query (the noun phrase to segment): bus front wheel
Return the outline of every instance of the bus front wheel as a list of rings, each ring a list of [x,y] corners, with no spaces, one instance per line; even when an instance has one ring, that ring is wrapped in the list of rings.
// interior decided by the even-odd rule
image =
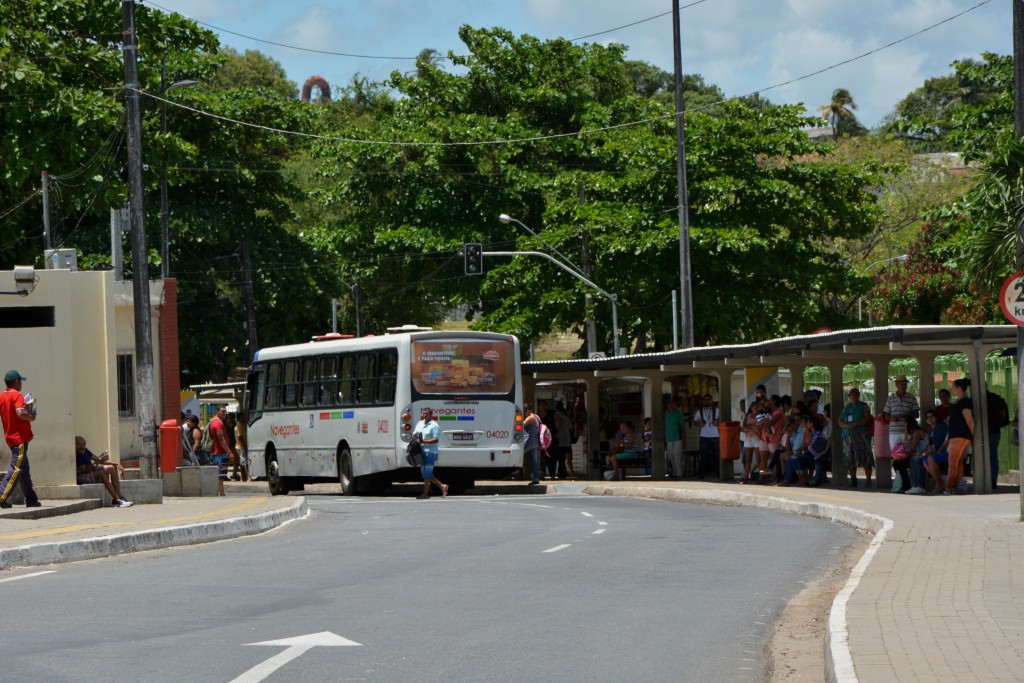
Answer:
[[[289,493],[289,487],[284,483],[280,474],[280,470],[276,456],[273,452],[268,457],[266,469],[268,486],[272,495],[285,495]]]
[[[352,460],[350,450],[346,447],[341,449],[339,456],[339,482],[341,486],[342,495],[347,496],[352,496],[356,494],[357,488],[355,480],[353,476]]]

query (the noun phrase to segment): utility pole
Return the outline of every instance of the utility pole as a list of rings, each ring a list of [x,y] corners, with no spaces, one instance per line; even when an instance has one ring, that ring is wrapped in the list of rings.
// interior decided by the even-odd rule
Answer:
[[[169,276],[169,240],[168,217],[168,199],[167,195],[168,175],[166,159],[162,164],[161,175],[161,190],[160,199],[161,221],[161,277],[166,280]],[[165,84],[166,76],[166,55],[162,55],[161,61],[160,86],[161,97],[164,97],[167,89]],[[161,102],[161,134],[166,138],[167,130],[167,117],[166,102]]]
[[[248,241],[244,241],[242,245],[243,291],[247,315],[246,327],[249,350],[250,364],[254,359],[255,354],[258,349],[257,333],[255,315],[252,274]]]
[[[588,292],[585,296],[585,309],[587,316],[584,321],[586,333],[587,353],[588,359],[597,351],[596,336],[596,326],[594,318],[589,313],[593,300]],[[589,232],[584,225],[582,233],[582,264],[581,269],[584,276],[588,278],[592,277],[589,253]],[[578,187],[578,204],[583,205],[586,201],[584,184],[580,183]]]
[[[157,478],[159,474],[156,446],[156,416],[148,262],[144,216],[141,147],[141,121],[136,38],[134,20],[134,0],[122,0],[123,44],[129,209],[131,229],[136,370],[140,445],[139,462],[143,478]]]
[[[689,249],[689,231],[688,198],[686,171],[686,158],[681,38],[679,7],[677,0],[672,0],[674,51],[675,98],[677,151],[677,177],[679,229],[681,332],[683,349],[694,346],[694,331],[691,284],[691,269]]]
[[[44,169],[41,174],[41,185],[43,205],[44,248],[44,256],[48,261],[49,257],[49,253],[52,249],[50,223],[49,196],[49,191],[48,172]]]
[[[1014,114],[1015,134],[1018,144],[1024,137],[1024,0],[1013,0],[1013,22]],[[1022,372],[1022,359],[1024,359],[1024,328],[1018,327],[1017,344],[1017,365],[1018,375],[1017,398],[1017,416],[1020,417],[1024,403],[1024,372]],[[1024,271],[1024,207],[1018,206],[1016,217],[1016,264],[1018,272]],[[1018,446],[1018,471],[1024,472],[1024,442]],[[1024,520],[1024,486],[1022,486],[1020,496],[1020,517]]]

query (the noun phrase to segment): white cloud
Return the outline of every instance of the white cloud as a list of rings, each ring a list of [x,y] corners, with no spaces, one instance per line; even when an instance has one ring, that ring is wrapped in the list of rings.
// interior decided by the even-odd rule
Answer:
[[[337,28],[329,10],[322,6],[316,5],[306,9],[299,15],[281,27],[276,37],[281,42],[311,49],[340,51],[346,48],[340,42]]]

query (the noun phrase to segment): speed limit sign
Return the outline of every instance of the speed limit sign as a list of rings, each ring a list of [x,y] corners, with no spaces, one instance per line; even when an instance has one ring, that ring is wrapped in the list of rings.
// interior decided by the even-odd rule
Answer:
[[[1013,324],[1024,327],[1024,272],[1011,275],[1003,284],[1000,293],[1000,306],[1006,318]]]

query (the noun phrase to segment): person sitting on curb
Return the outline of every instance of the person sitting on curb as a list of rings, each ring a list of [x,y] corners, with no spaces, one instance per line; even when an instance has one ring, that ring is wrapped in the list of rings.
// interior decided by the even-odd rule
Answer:
[[[94,454],[87,448],[85,439],[80,436],[75,436],[77,480],[78,484],[102,483],[112,499],[112,507],[131,507],[134,503],[126,500],[121,494],[119,474],[123,474],[124,468],[120,463],[111,463],[106,450],[98,456]]]

